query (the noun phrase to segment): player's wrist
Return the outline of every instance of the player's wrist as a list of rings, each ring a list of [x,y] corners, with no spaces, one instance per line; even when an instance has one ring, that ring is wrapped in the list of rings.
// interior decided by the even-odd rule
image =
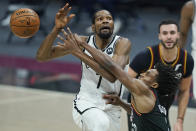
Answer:
[[[184,119],[183,117],[177,117],[177,122],[183,123]]]
[[[60,28],[55,25],[54,28],[54,29],[56,32],[60,32],[62,28]]]

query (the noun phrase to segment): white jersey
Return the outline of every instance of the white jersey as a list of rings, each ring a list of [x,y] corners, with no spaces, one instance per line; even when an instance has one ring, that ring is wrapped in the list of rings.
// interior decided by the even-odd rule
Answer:
[[[107,94],[114,93],[120,96],[121,97],[123,93],[123,88],[122,84],[121,84],[118,79],[115,83],[112,83],[107,80],[101,76],[92,69],[87,65],[83,62],[82,63],[82,74],[80,91],[77,97],[80,97],[81,99],[85,99],[89,101],[98,107],[102,109],[105,109],[106,107],[105,100],[102,98],[103,94]],[[115,48],[116,43],[120,36],[114,36],[112,40],[102,51],[111,57],[113,56]],[[88,40],[87,43],[91,46],[98,49],[95,42],[95,36],[93,35],[91,35]],[[87,50],[83,51],[88,55],[91,56],[89,52]],[[127,70],[128,70],[128,65],[124,68]]]
[[[192,49],[195,50],[196,50],[196,15],[195,17],[196,11],[195,9],[196,5],[196,0],[193,0],[194,6],[194,13],[192,27]]]

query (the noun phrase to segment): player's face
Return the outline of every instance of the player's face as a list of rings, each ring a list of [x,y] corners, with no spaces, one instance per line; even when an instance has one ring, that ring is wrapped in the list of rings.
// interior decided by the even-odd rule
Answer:
[[[163,25],[160,27],[159,40],[161,40],[162,45],[167,49],[173,49],[177,44],[179,37],[179,33],[176,25],[174,24],[169,24],[167,25]]]
[[[149,69],[151,70],[147,70],[146,72],[140,74],[139,79],[143,81],[144,83],[150,87],[152,87],[153,84],[156,83],[156,79],[158,75],[158,71],[155,69]]]
[[[92,27],[94,32],[95,32],[100,38],[105,39],[111,38],[109,37],[113,34],[113,30],[114,26],[113,18],[109,12],[105,10],[103,10],[98,12],[97,11],[95,19],[95,23]]]

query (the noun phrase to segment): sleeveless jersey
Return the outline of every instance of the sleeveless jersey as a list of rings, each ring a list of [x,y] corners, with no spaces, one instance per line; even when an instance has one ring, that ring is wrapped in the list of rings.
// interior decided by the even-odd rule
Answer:
[[[139,113],[136,109],[132,103],[131,106],[132,111],[130,116],[131,126],[131,131],[170,131],[169,124],[168,119],[167,121],[166,113],[167,113],[165,108],[164,107],[160,105],[158,98],[157,100],[157,95],[156,90],[152,88],[153,93],[156,98],[155,106],[154,107],[151,112],[147,113]]]
[[[195,50],[196,50],[196,15],[195,17],[196,11],[196,0],[193,0],[194,8],[194,13],[192,27],[192,49]]]
[[[112,83],[107,80],[101,76],[92,69],[87,65],[83,62],[82,63],[82,74],[80,91],[78,95],[79,96],[89,101],[98,107],[102,109],[105,109],[106,107],[105,100],[102,98],[103,94],[114,94],[112,93],[119,95],[121,98],[122,96],[123,91],[122,87],[123,87],[119,80],[115,80],[117,81],[114,83]],[[112,57],[114,53],[116,43],[120,36],[114,36],[112,40],[102,51],[104,53]],[[98,49],[95,42],[95,36],[93,35],[91,35],[88,40],[87,43],[91,46]],[[91,56],[89,52],[86,50],[83,51],[88,55]],[[124,69],[128,71],[128,64]]]
[[[151,56],[151,60],[149,68],[150,69],[154,68],[154,65],[160,61],[165,64],[170,64],[174,69],[174,70],[178,72],[176,76],[178,79],[182,79],[186,74],[187,55],[187,51],[182,49],[178,48],[178,52],[176,60],[171,63],[168,63],[164,61],[160,54],[160,44],[155,46],[149,47],[147,48],[150,50]],[[161,89],[159,88],[157,88],[159,100],[161,104],[162,105],[168,110],[172,104],[174,100],[177,89],[179,88],[176,88],[176,90],[173,90],[166,94],[162,93]]]

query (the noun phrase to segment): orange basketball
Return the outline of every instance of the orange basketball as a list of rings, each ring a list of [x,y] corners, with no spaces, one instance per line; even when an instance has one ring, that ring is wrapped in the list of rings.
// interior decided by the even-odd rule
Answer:
[[[10,22],[10,27],[12,32],[17,36],[21,38],[28,38],[33,36],[39,29],[40,24],[40,20],[38,15],[34,10],[27,8],[22,8],[17,10],[11,15]]]

